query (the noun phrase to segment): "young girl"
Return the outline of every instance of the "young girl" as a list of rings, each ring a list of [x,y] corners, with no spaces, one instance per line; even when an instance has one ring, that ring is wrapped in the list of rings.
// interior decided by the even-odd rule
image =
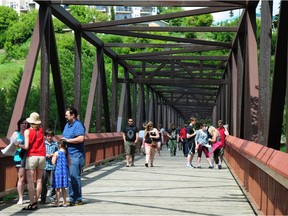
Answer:
[[[62,206],[61,204],[60,206],[60,190],[62,191],[63,199],[63,205],[65,208],[67,205],[66,198],[67,196],[65,187],[66,189],[68,186],[68,180],[69,174],[68,167],[70,163],[70,160],[67,149],[67,144],[66,140],[61,140],[58,144],[58,148],[59,150],[53,154],[52,162],[55,166],[55,170],[53,176],[53,178],[52,187],[56,189],[56,203],[55,207],[59,207]]]

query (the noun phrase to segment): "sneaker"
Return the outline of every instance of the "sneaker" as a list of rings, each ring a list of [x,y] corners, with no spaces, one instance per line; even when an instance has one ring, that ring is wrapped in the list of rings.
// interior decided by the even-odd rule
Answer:
[[[76,201],[75,204],[76,206],[83,205],[83,203],[81,199],[80,201]]]
[[[148,167],[148,163],[145,163],[145,167]]]
[[[218,165],[218,169],[222,169],[222,165]]]
[[[55,201],[56,199],[52,197],[48,198],[50,199],[50,203],[53,204],[55,204]]]
[[[68,204],[66,205],[71,206],[75,206],[75,202],[73,201],[74,202],[70,201],[66,203]]]
[[[83,205],[83,203],[84,202],[80,201],[73,202],[75,201],[71,202],[67,202],[67,205],[72,206],[76,206]]]
[[[211,148],[212,146],[208,144],[203,145],[208,148]]]
[[[22,205],[23,204],[23,200],[19,200],[17,203],[17,205]]]
[[[196,168],[191,164],[187,163],[186,166],[186,167],[191,168]]]
[[[208,167],[209,169],[213,169],[215,167],[213,165]]]
[[[195,168],[201,169],[203,168],[199,165]]]

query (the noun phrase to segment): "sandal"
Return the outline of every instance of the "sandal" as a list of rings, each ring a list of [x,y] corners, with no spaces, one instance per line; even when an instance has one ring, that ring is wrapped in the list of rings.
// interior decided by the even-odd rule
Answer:
[[[23,208],[22,210],[27,210],[32,211],[38,209],[37,202],[32,203],[34,204],[29,204],[28,206]]]

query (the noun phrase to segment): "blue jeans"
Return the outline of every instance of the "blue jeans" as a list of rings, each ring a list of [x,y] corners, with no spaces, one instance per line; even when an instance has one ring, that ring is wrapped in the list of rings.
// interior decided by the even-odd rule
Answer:
[[[69,180],[69,190],[70,202],[82,201],[82,192],[81,175],[82,169],[85,163],[85,160],[83,156],[81,155],[70,155],[70,162],[69,171],[70,175]]]

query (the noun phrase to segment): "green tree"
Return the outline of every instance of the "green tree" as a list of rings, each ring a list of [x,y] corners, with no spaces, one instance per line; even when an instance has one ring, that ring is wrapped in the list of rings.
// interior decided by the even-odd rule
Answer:
[[[1,100],[0,109],[0,117],[3,122],[8,122],[5,120],[9,120],[5,118],[7,118],[6,112],[7,114],[7,110],[6,105],[7,104],[6,99],[6,91],[7,93],[6,89],[2,88],[0,90],[0,102]],[[7,125],[5,124],[0,124],[0,135],[6,135],[4,134],[7,129],[5,126]]]
[[[179,12],[183,11],[183,8],[179,7],[175,8],[171,7],[166,7],[168,8],[160,8],[158,9],[161,14],[167,14],[172,13]],[[164,20],[168,22],[170,26],[181,26],[183,22],[184,18],[175,18],[166,20]]]
[[[115,10],[113,6],[111,6],[110,9],[111,16],[111,20],[115,20]]]
[[[63,29],[67,28],[67,26],[62,22],[56,18],[53,19],[53,24],[55,33],[64,33]]]
[[[18,21],[18,15],[16,11],[11,8],[4,6],[0,6],[0,30],[1,32],[6,31],[9,27],[10,26],[14,23]]]
[[[199,27],[202,26],[211,26],[213,22],[213,16],[210,14],[205,14],[201,15],[185,17],[184,20],[184,25],[187,26]],[[186,38],[195,38],[197,37],[195,33],[193,32],[186,32],[185,35]]]
[[[13,23],[17,23],[18,19],[18,15],[16,11],[11,8],[4,6],[0,6],[0,48],[2,48],[4,47],[4,43],[6,39],[5,36],[5,32]]]
[[[210,14],[201,14],[203,15],[191,16],[185,18],[185,22],[186,26],[196,26],[194,27],[201,26],[211,26],[213,22],[213,16]]]
[[[32,35],[36,20],[37,15],[38,11],[34,10],[27,13],[24,13],[20,15],[19,22],[17,22],[10,26],[6,32],[5,33],[6,41],[4,44],[4,48],[7,53],[9,57],[13,58],[18,59],[27,55],[27,53],[21,53],[21,50],[18,48],[20,47],[22,43],[26,42]]]
[[[79,22],[83,23],[98,22],[107,21],[109,20],[109,16],[107,14],[100,12],[93,8],[90,8],[86,6],[74,6],[74,5],[69,7],[71,15],[73,15]]]

